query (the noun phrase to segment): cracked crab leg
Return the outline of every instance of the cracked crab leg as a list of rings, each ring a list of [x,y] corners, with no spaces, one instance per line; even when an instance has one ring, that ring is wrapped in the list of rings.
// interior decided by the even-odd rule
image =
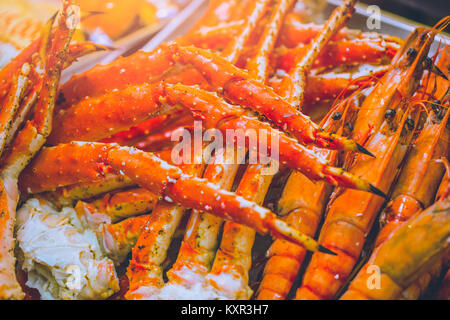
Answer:
[[[159,84],[155,86],[147,85],[141,89],[137,93],[150,108],[140,112],[145,118],[155,110],[167,109],[167,107],[160,107],[160,98],[170,105],[180,105],[190,110],[194,117],[203,120],[203,125],[207,128],[217,128],[226,134],[226,129],[254,129],[257,134],[257,140],[260,140],[259,136],[261,132],[269,133],[268,145],[272,145],[269,140],[273,138],[279,139],[280,160],[293,170],[299,170],[313,180],[325,180],[332,184],[338,184],[342,186],[364,190],[382,195],[378,190],[368,183],[339,169],[328,166],[318,159],[315,155],[292,139],[282,133],[271,128],[268,124],[260,122],[256,119],[245,116],[246,112],[236,106],[232,106],[216,95],[191,86],[164,84]],[[49,140],[52,144],[80,139],[80,132],[86,135],[81,139],[92,140],[97,140],[101,133],[91,131],[91,125],[87,122],[87,128],[83,128],[85,115],[74,108],[70,108],[67,112],[56,117],[55,127]],[[103,132],[107,131],[114,134],[114,130],[110,131],[109,128],[114,128],[116,119],[121,126],[124,119],[120,118],[123,113],[132,114],[128,111],[128,106],[119,103],[116,108],[108,108],[109,111],[101,125],[109,130],[102,129]],[[125,97],[120,92],[113,92],[107,101],[119,101]],[[89,103],[84,102],[82,106],[90,118],[93,111],[89,107]],[[136,95],[131,87],[125,90],[132,95]],[[27,191],[26,184],[20,188]],[[40,182],[27,180],[31,184]],[[150,97],[157,101],[148,102]],[[145,96],[140,94],[147,90]],[[94,130],[99,130],[100,126],[97,126]],[[142,103],[135,106],[141,107]],[[41,192],[47,190],[41,188]]]
[[[276,1],[271,15],[262,35],[257,45],[257,53],[247,63],[246,68],[249,72],[250,76],[265,83],[267,82],[269,67],[270,55],[274,48],[279,35],[280,30],[286,14],[293,4],[294,0],[279,0]]]
[[[7,65],[2,69],[0,71],[0,101],[3,101],[10,90],[13,84],[11,81],[17,73],[26,64],[32,64],[35,62],[34,55],[41,46],[40,40],[36,40],[27,47]],[[67,68],[79,58],[88,54],[98,51],[107,50],[107,48],[103,46],[90,42],[84,42],[82,43],[78,43],[70,44],[66,56],[63,68]],[[52,19],[47,23],[54,23]]]
[[[42,196],[47,199],[59,207],[66,206],[73,206],[78,200],[89,199],[99,195],[119,189],[136,186],[135,182],[127,177],[120,175],[111,174],[105,174],[105,178],[100,181],[95,181],[83,182],[57,188],[56,190],[43,193]],[[31,190],[21,190],[25,193]]]
[[[45,185],[48,189],[61,184],[63,182],[68,184],[101,179],[102,172],[112,170],[107,167],[99,167],[100,164],[108,164],[114,171],[122,172],[143,187],[162,197],[186,207],[208,212],[226,219],[252,227],[258,232],[264,235],[270,232],[275,236],[288,239],[305,246],[310,250],[324,250],[312,239],[291,228],[284,222],[280,220],[269,210],[258,206],[233,193],[222,190],[204,179],[197,178],[183,173],[181,169],[170,165],[153,154],[144,152],[133,148],[99,143],[71,143],[49,148],[44,148],[28,169],[33,181],[39,180],[38,167],[42,165],[55,168],[42,173],[47,177]],[[73,163],[75,158],[81,166],[72,170],[60,170],[67,167],[67,163]]]
[[[11,81],[18,72],[18,71],[22,69],[24,64],[31,64],[33,61],[33,57],[35,53],[39,52],[39,57],[35,60],[40,60],[41,64],[45,59],[45,54],[48,49],[48,45],[50,42],[52,25],[53,25],[56,18],[56,14],[54,14],[46,23],[42,28],[40,36],[36,41],[34,41],[28,46],[16,57],[9,63],[5,67],[0,70],[0,102],[4,103],[3,102],[4,97],[11,91],[11,87],[13,84]]]
[[[140,188],[133,188],[128,190],[109,193],[98,199],[87,202],[80,201],[76,204],[75,208],[81,212],[86,216],[94,215],[100,213],[108,217],[111,221],[111,223],[115,223],[123,219],[128,218],[150,212],[154,207],[159,197],[146,189]]]
[[[114,224],[102,224],[98,232],[98,238],[100,239],[105,252],[117,264],[122,263],[135,245],[138,239],[148,222],[150,216],[149,214],[129,218]]]
[[[251,252],[255,237],[255,231],[252,229],[233,222],[226,222],[224,226],[222,238],[220,246],[217,252],[210,272],[206,277],[207,283],[226,296],[231,299],[248,299],[252,296],[252,291],[248,285],[248,274],[252,264]],[[269,53],[273,50],[284,17],[287,11],[292,5],[292,1],[287,1],[282,0],[276,2],[268,24],[265,28],[261,37],[257,45],[257,53],[247,64],[247,68],[250,72],[250,76],[263,83],[267,81],[269,69]],[[262,204],[275,174],[265,174],[264,170],[268,166],[257,164],[250,164],[247,168],[237,188],[236,193],[262,206]]]
[[[329,42],[319,54],[316,58],[311,66],[313,68],[331,68],[343,65],[347,65],[365,63],[379,64],[385,60],[389,60],[394,57],[398,49],[398,44],[395,42],[391,42],[382,38],[378,39],[372,39],[360,39],[344,40],[337,42]],[[310,48],[306,44],[298,47],[290,49],[286,48],[280,48],[275,51],[272,63],[275,68],[279,68],[287,72],[292,69],[295,65],[296,58],[300,56],[304,56],[305,51]]]
[[[203,283],[208,272],[211,268],[212,259],[216,252],[219,228],[222,224],[222,219],[207,214],[194,211],[188,223],[187,231],[176,262],[168,274],[171,283],[178,283],[187,287],[194,285],[194,280],[198,283]],[[240,35],[236,40],[228,45],[223,54],[231,62],[235,64],[242,54],[243,46],[254,29],[258,20],[265,9],[266,1],[255,2],[255,6]],[[207,167],[204,178],[217,183],[229,190],[231,187],[239,165],[223,164],[223,151],[216,156],[216,164]],[[272,14],[273,21],[265,34],[272,33],[267,41],[260,41],[258,52],[263,52],[267,55],[275,43],[282,18],[278,11],[288,9],[277,7]],[[248,169],[249,174],[245,174],[242,187],[251,180],[257,182],[257,180],[268,181],[267,187],[262,186],[261,192],[265,194],[271,179],[258,179],[258,170]],[[226,269],[220,259],[216,259],[213,266],[214,270],[220,273]],[[231,234],[230,224],[226,222],[223,239],[232,238],[239,233]],[[242,232],[242,240],[254,237],[254,231]],[[261,61],[255,57],[254,62],[249,64],[249,69],[254,70]],[[263,67],[261,77],[266,78],[267,67]],[[245,229],[237,224],[235,230]],[[247,260],[243,254],[239,260]],[[251,246],[252,239],[245,242]],[[262,55],[262,59],[266,58],[268,64],[268,58]],[[226,246],[223,241],[221,247],[223,251],[222,245]],[[246,271],[241,274],[245,277]],[[287,5],[283,2],[281,6]],[[247,198],[252,198],[249,194]],[[248,282],[244,280],[244,285]],[[208,275],[212,277],[213,273]],[[253,180],[250,175],[254,176]]]
[[[345,0],[339,7],[335,9],[330,17],[325,24],[323,29],[312,41],[305,55],[300,56],[294,68],[291,69],[288,76],[284,77],[281,86],[279,94],[286,100],[294,106],[298,108],[303,104],[305,86],[307,74],[310,70],[315,60],[326,45],[341,27],[342,28],[351,17],[356,0]]]
[[[229,43],[226,49],[222,52],[222,56],[233,64],[239,59],[239,55],[242,53],[244,46],[250,37],[253,30],[254,30],[257,23],[265,13],[270,0],[255,0],[254,3],[254,7],[252,8],[250,16],[247,18],[245,23],[238,37],[235,37],[234,40]]]
[[[205,212],[193,210],[187,225],[185,235],[179,251],[178,257],[172,268],[166,273],[169,279],[169,283],[176,283],[188,287],[205,281],[205,277],[211,268],[218,244],[219,230],[223,223],[223,219]],[[231,190],[234,180],[242,159],[237,159],[236,163],[226,161],[224,149],[221,149],[214,157],[214,164],[208,165],[206,169],[203,177],[212,183],[216,184],[222,189],[227,190]],[[242,153],[238,153],[238,156]]]
[[[162,265],[166,258],[167,252],[173,236],[186,209],[180,206],[175,206],[165,202],[159,201],[144,229],[132,250],[132,259],[127,270],[127,274],[129,281],[129,289],[124,298],[130,300],[139,300],[149,298],[157,294],[164,285]]]
[[[20,131],[10,147],[1,159],[0,205],[1,209],[0,222],[0,235],[2,240],[0,244],[0,298],[9,299],[22,299],[24,295],[16,279],[15,270],[15,258],[13,252],[15,242],[13,232],[16,208],[19,196],[17,185],[17,181],[20,173],[43,145],[51,129],[50,126],[56,93],[66,53],[74,30],[67,27],[66,21],[69,17],[66,10],[71,2],[66,1],[58,25],[58,29],[52,41],[48,57],[45,57],[45,68],[42,78],[42,86],[35,110],[34,120],[27,122],[24,128]]]
[[[251,257],[251,251],[253,246],[255,234],[255,230],[237,223],[231,222],[226,222],[224,226],[223,234],[220,246],[217,252],[210,272],[206,277],[206,281],[224,295],[231,299],[248,299],[252,296],[252,291],[248,286],[248,273],[252,264]],[[236,191],[237,194],[261,206],[274,176],[260,174],[264,165],[249,165],[244,174]]]
[[[19,75],[15,77],[16,79],[11,89],[11,92],[8,96],[5,102],[0,110],[0,157],[3,152],[7,142],[8,138],[12,136],[11,132],[10,132],[13,125],[13,120],[17,110],[20,106],[21,101],[25,93],[28,81],[28,75],[30,71],[31,66],[27,63],[22,66],[22,69]]]
[[[214,88],[228,99],[239,105],[247,107],[265,116],[276,124],[295,136],[300,142],[326,148],[360,152],[367,153],[367,151],[353,141],[339,136],[328,134],[318,128],[316,124],[290,104],[277,95],[273,89],[256,80],[251,79],[248,73],[238,68],[231,64],[225,59],[209,51],[191,47],[180,47],[175,44],[168,47],[176,61],[186,64],[190,64],[200,71],[203,75]]]
[[[182,218],[187,211],[184,206],[173,204],[170,196],[165,196],[156,205],[148,222],[132,250],[132,259],[127,269],[127,274],[129,281],[129,289],[124,298],[131,300],[152,298],[164,286],[163,273],[163,263],[166,259],[168,250],[174,234],[180,223]],[[202,160],[203,155],[194,153],[197,158],[195,163],[203,163],[193,165],[187,164],[183,164],[179,167],[186,173],[190,174],[194,177],[198,177],[202,175],[205,167]]]
[[[22,67],[22,71],[16,82],[18,86],[16,93],[10,96],[5,103],[5,107],[1,111],[2,123],[7,125],[1,129],[2,133],[0,136],[0,155],[6,146],[10,144],[19,128],[23,123],[37,100],[39,94],[40,86],[35,84],[27,93],[27,83],[40,82],[39,76],[33,66],[26,63]],[[64,68],[68,67],[80,57],[84,56],[90,53],[106,49],[103,47],[89,42],[85,42],[80,44],[71,44],[68,49],[64,63]]]

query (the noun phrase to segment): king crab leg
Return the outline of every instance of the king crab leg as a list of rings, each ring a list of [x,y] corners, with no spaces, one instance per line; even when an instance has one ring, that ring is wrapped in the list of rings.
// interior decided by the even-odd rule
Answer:
[[[20,73],[11,88],[11,93],[6,100],[0,111],[0,152],[0,156],[1,156],[8,140],[14,135],[10,133],[13,126],[13,120],[17,110],[20,106],[21,101],[25,93],[28,81],[28,75],[30,72],[30,68],[31,68],[29,64],[24,64]]]
[[[66,1],[58,24],[58,28],[51,42],[48,42],[50,47],[48,56],[43,59],[45,67],[42,76],[40,95],[37,100],[33,120],[26,123],[24,128],[19,132],[11,145],[2,156],[0,174],[0,204],[1,208],[0,223],[0,233],[2,240],[0,247],[0,284],[0,298],[9,299],[22,299],[24,295],[16,279],[15,270],[15,259],[13,250],[15,243],[13,232],[15,220],[16,207],[19,199],[18,180],[19,175],[28,163],[41,148],[50,132],[52,115],[58,85],[65,58],[74,29],[69,29],[66,20],[70,18],[66,10],[71,2]],[[42,43],[46,44],[45,39],[50,39],[50,30],[41,39]],[[41,48],[45,53],[48,48]]]
[[[171,281],[186,285],[194,285],[191,280],[200,278],[202,283],[205,282],[205,276],[210,269],[210,265],[217,245],[217,239],[220,225],[222,224],[222,220],[204,213],[194,212],[189,222],[189,232],[186,237],[176,263],[168,275]],[[248,19],[239,37],[233,42],[228,45],[223,54],[231,63],[236,63],[242,54],[243,46],[248,39],[265,9],[267,2],[261,1],[256,3],[251,15]],[[222,165],[219,163],[208,167],[204,177],[211,181],[215,181],[230,189],[237,173],[238,165]],[[189,249],[195,252],[194,257],[188,257]],[[216,161],[222,159],[224,154],[216,156]]]
[[[254,0],[254,6],[251,11],[251,15],[247,18],[245,23],[238,37],[235,37],[233,41],[229,43],[226,49],[222,52],[222,56],[233,64],[236,63],[239,58],[239,55],[242,53],[244,46],[250,37],[253,30],[254,30],[257,23],[259,21],[266,11],[267,7],[271,0]]]
[[[224,227],[221,244],[217,252],[210,272],[206,277],[207,283],[226,296],[231,299],[248,299],[252,296],[252,291],[248,286],[248,274],[252,264],[251,252],[255,237],[255,231],[250,228],[231,222],[226,222]],[[263,83],[267,82],[269,69],[269,53],[272,52],[279,34],[284,16],[289,8],[292,6],[292,1],[278,1],[275,6],[268,23],[264,30],[261,38],[257,45],[257,53],[253,58],[249,60],[246,67],[251,77]],[[264,169],[268,169],[266,165],[250,164],[247,168],[237,188],[236,193],[262,206],[262,204],[275,174],[265,174]]]
[[[220,228],[223,223],[223,219],[205,212],[194,210],[191,215],[187,225],[185,235],[176,261],[171,269],[166,273],[169,279],[169,283],[182,285],[188,287],[205,282],[205,277],[210,270],[217,248]],[[239,168],[239,163],[244,159],[238,158],[236,163],[231,162],[228,164],[225,160],[225,152],[223,149],[216,153],[213,164],[207,166],[203,177],[212,183],[216,184],[225,190],[231,190],[234,180]]]
[[[91,143],[71,143],[43,149],[40,154],[27,169],[30,176],[37,178],[42,174],[47,177],[46,182],[29,187],[32,188],[37,187],[51,189],[62,184],[71,184],[84,181],[100,180],[104,173],[110,170],[121,172],[130,177],[143,187],[164,198],[187,207],[208,212],[226,219],[250,226],[262,234],[270,232],[277,236],[289,239],[297,243],[303,244],[311,250],[319,250],[314,240],[307,237],[290,228],[282,221],[276,218],[270,210],[261,207],[234,194],[223,190],[203,179],[186,174],[180,169],[170,165],[152,153],[148,153],[129,147],[121,147],[113,144]],[[76,169],[62,171],[61,168],[67,168],[67,163],[73,163],[75,159],[80,166]],[[53,169],[43,173],[39,173],[39,167],[52,165]]]
[[[215,259],[210,272],[206,277],[206,281],[215,288],[230,299],[248,299],[252,296],[252,291],[248,286],[248,273],[252,264],[251,253],[255,236],[255,230],[233,222],[226,222],[224,226],[223,234],[220,246],[216,254]],[[261,172],[263,165],[250,165],[245,172],[236,191],[237,194],[261,206],[274,176],[272,175],[262,175]]]
[[[316,124],[290,104],[277,95],[274,90],[258,81],[251,79],[247,72],[237,68],[221,57],[209,51],[190,47],[180,47],[172,44],[169,48],[176,60],[184,64],[190,64],[197,68],[213,87],[231,101],[235,103],[249,108],[260,114],[264,115],[275,124],[290,133],[302,143],[311,144],[321,147],[351,151],[355,151],[369,154],[369,152],[359,145],[350,140],[334,135],[328,134],[319,129]]]
[[[149,295],[154,295],[158,290],[164,286],[163,273],[162,265],[166,258],[168,249],[175,232],[179,225],[181,220],[187,209],[179,205],[175,205],[166,201],[159,201],[155,207],[149,220],[145,227],[145,229],[139,237],[132,251],[132,259],[128,268],[127,273],[129,281],[129,289],[125,296],[128,300],[141,299]],[[204,165],[186,165],[181,166],[186,172],[192,174],[194,178],[202,175],[204,169]],[[165,199],[170,199],[168,195]]]
[[[267,82],[270,56],[274,48],[279,35],[282,23],[287,12],[292,7],[294,0],[277,0],[275,3],[272,13],[261,37],[257,45],[256,55],[251,58],[247,63],[246,68],[249,72],[250,76],[265,83]]]
[[[279,94],[290,103],[298,108],[303,105],[304,98],[305,86],[307,74],[313,65],[314,62],[320,53],[331,39],[343,25],[345,25],[351,16],[356,0],[345,0],[339,7],[334,10],[331,16],[324,25],[323,31],[318,34],[309,45],[309,50],[307,50],[306,54],[301,56],[294,67],[290,71],[288,76],[284,77],[281,86]]]
[[[206,128],[215,128],[221,130],[225,133],[227,129],[254,129],[258,133],[262,128],[273,137],[279,137],[280,161],[292,169],[301,171],[312,179],[325,180],[330,183],[377,193],[383,195],[379,191],[368,183],[348,174],[344,170],[330,167],[323,163],[318,161],[315,155],[291,138],[273,129],[269,125],[244,115],[247,113],[236,106],[232,106],[216,95],[191,86],[164,84],[160,84],[155,86],[147,85],[136,92],[141,96],[146,97],[145,102],[152,113],[172,107],[161,106],[159,97],[163,97],[163,101],[170,106],[180,105],[190,110],[197,119],[201,119]],[[55,127],[49,141],[54,144],[79,139],[80,133],[85,134],[83,140],[97,140],[100,132],[94,134],[89,122],[86,129],[82,126],[84,115],[81,111],[85,110],[89,118],[92,111],[89,107],[89,103],[84,102],[79,110],[72,108],[65,113],[56,118]],[[120,126],[123,121],[120,117],[128,106],[119,104],[119,108],[109,109],[109,113],[105,117],[105,122],[101,123],[104,128],[114,128],[115,124],[108,123],[108,119],[114,122],[117,118]],[[112,92],[107,100],[112,101],[124,99],[122,92]],[[102,126],[97,126],[95,130],[114,133],[114,130],[98,129]],[[134,89],[130,88],[125,91],[135,96]],[[140,113],[146,117],[149,112],[146,108]],[[147,97],[153,97],[153,101],[149,102]],[[137,105],[138,107],[142,107],[141,103]],[[21,190],[27,190],[26,186]],[[70,115],[65,121],[64,118]],[[147,94],[142,95],[143,91]]]
[[[136,187],[128,190],[109,193],[97,199],[87,202],[80,201],[75,205],[75,209],[86,216],[87,218],[92,217],[94,221],[96,219],[95,215],[99,213],[107,218],[111,223],[115,223],[121,220],[146,213],[151,212],[159,199],[157,195],[154,194],[146,189]]]

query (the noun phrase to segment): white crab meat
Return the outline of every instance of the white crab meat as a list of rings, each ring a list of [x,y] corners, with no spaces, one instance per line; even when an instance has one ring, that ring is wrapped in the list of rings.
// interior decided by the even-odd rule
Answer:
[[[218,291],[214,288],[204,283],[197,283],[193,285],[188,287],[174,283],[168,283],[162,288],[156,288],[152,286],[142,286],[132,292],[131,295],[136,295],[140,296],[140,299],[147,300],[184,300],[188,299],[193,300],[228,300],[228,297],[224,296]]]
[[[22,268],[28,273],[27,285],[38,290],[42,299],[105,299],[120,289],[113,261],[105,256],[97,239],[96,233],[85,225],[79,218],[73,208],[64,208],[60,211],[56,210],[52,205],[44,201],[36,199],[32,199],[27,201],[17,213],[17,242],[23,256]]]
[[[226,300],[249,299],[251,295],[251,290],[244,295],[239,293],[243,293],[242,287],[248,288],[242,281],[234,278],[225,273],[213,276],[209,275],[205,277],[188,268],[182,268],[176,271],[178,276],[184,280],[183,284],[172,282],[167,283],[164,287],[160,288],[153,286],[142,286],[132,292],[131,295],[135,295],[145,300],[183,300],[187,299],[198,300]],[[207,280],[213,280],[222,286],[220,291]],[[225,283],[229,285],[227,287]]]

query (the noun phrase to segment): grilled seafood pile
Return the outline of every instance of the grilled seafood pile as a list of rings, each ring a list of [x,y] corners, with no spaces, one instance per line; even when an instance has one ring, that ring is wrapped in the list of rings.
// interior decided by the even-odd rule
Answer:
[[[88,43],[71,42],[75,27],[71,1],[65,0],[60,12],[43,27],[39,37],[0,71],[0,179],[0,233],[0,299],[42,298],[47,299],[338,299],[418,299],[448,271],[450,223],[449,194],[449,132],[448,83],[449,47],[442,43],[435,54],[429,52],[435,36],[450,23],[447,17],[432,28],[416,28],[405,41],[392,36],[347,29],[356,0],[344,0],[322,25],[306,23],[305,12],[294,0],[211,1],[205,14],[192,30],[170,43],[165,43],[152,52],[139,52],[76,75],[63,85],[59,83],[61,71],[81,56],[104,48]],[[303,113],[326,105],[326,113],[316,122]],[[173,137],[192,142],[181,146]],[[263,247],[264,260],[254,254]]]

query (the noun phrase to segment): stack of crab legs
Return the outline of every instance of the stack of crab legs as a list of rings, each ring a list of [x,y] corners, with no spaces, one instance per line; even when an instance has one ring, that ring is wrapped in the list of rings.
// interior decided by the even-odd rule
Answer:
[[[345,29],[356,0],[344,0],[322,26],[303,22],[294,9],[295,0],[213,1],[198,24],[187,34],[150,52],[139,52],[106,65],[97,66],[60,85],[60,73],[80,56],[105,48],[90,43],[74,44],[70,41],[75,27],[71,1],[64,1],[62,10],[45,25],[40,37],[0,71],[0,128],[0,189],[0,298],[17,300],[26,297],[16,275],[14,224],[17,206],[30,197],[59,206],[71,206],[88,221],[103,216],[98,232],[106,251],[123,262],[131,251],[127,272],[128,284],[125,299],[158,299],[169,285],[189,291],[196,286],[209,288],[225,299],[286,299],[291,291],[295,299],[418,299],[432,281],[448,268],[450,226],[448,144],[449,137],[448,84],[448,46],[443,46],[433,57],[427,57],[435,35],[447,26],[450,19],[444,19],[431,29],[417,28],[405,41],[390,36]],[[202,154],[196,164],[173,164],[171,135],[182,128],[192,128],[195,120],[200,120],[204,129],[266,131],[268,136],[257,135],[255,139],[278,139],[279,164],[288,177],[278,203],[278,215],[262,205],[277,176],[264,174],[265,164],[239,165],[240,161],[226,161],[227,154],[216,149],[207,163]],[[248,282],[256,233],[275,237],[255,291]],[[318,125],[302,113],[307,105],[328,100],[334,103]],[[184,218],[188,219],[177,258],[168,271],[165,265],[170,245]],[[380,286],[375,289],[367,285],[370,265],[380,267]],[[375,229],[380,211],[380,230],[374,243],[369,242],[369,233]],[[305,268],[299,288],[293,288],[301,268]],[[364,64],[363,72],[349,72]]]

